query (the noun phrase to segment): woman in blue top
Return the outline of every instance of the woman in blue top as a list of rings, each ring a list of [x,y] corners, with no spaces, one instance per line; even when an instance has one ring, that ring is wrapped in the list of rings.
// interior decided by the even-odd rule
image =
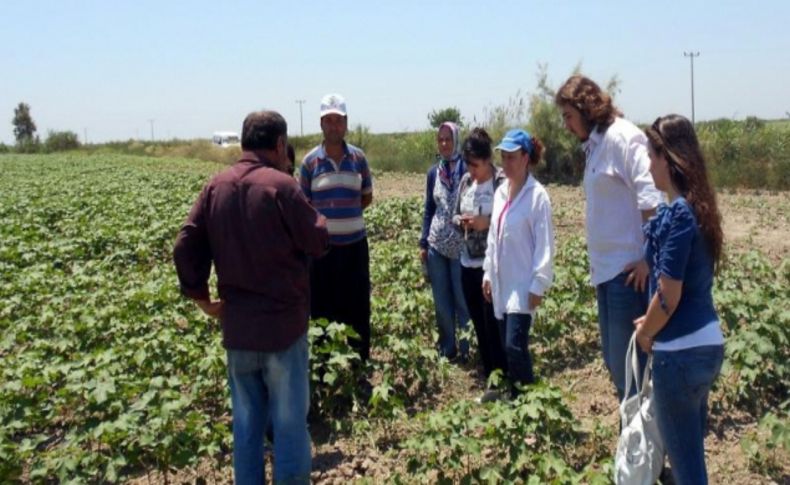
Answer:
[[[438,155],[436,164],[432,165],[427,174],[424,216],[420,246],[420,255],[422,263],[426,265],[434,300],[439,337],[438,347],[441,355],[450,359],[456,358],[457,354],[455,330],[457,326],[462,329],[468,328],[469,316],[462,289],[460,256],[464,241],[452,222],[460,180],[466,171],[466,165],[461,152],[460,128],[456,123],[446,122],[439,127],[437,138]],[[461,361],[465,361],[468,357],[469,345],[467,339],[461,339],[460,344]]]
[[[650,170],[657,188],[667,194],[669,203],[659,207],[657,215],[645,224],[645,254],[650,270],[650,302],[646,315],[635,320],[637,342],[644,351],[653,353],[653,380],[657,425],[663,439],[676,484],[706,484],[707,480],[704,456],[704,438],[706,423],[708,394],[723,362],[724,342],[712,296],[713,275],[722,256],[723,236],[715,195],[709,183],[703,158],[693,126],[686,118],[678,115],[667,115],[656,120],[646,132],[649,142]]]

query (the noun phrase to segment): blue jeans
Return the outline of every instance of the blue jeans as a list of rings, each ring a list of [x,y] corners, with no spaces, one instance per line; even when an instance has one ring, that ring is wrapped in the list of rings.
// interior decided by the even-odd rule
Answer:
[[[309,387],[308,344],[306,333],[286,350],[273,353],[235,350],[227,349],[228,372],[232,403],[234,452],[233,457],[235,484],[258,484],[264,483],[264,434],[268,423],[272,424],[274,436],[274,481],[278,483],[309,483],[311,468],[311,443],[307,425],[307,415],[309,404]]]
[[[436,318],[439,334],[439,348],[441,355],[452,359],[456,354],[456,323],[460,329],[467,330],[469,322],[469,316],[464,297],[462,286],[460,260],[445,257],[433,248],[429,246],[427,266],[435,305]],[[467,339],[460,339],[460,350],[462,357],[468,357],[469,343]]]
[[[508,376],[512,386],[513,394],[515,395],[515,384],[530,384],[534,383],[533,365],[529,348],[529,333],[532,321],[531,314],[504,314],[504,320],[497,320],[500,331],[500,337],[506,357],[508,370]]]
[[[647,293],[636,291],[632,286],[625,286],[627,273],[622,273],[610,280],[596,286],[599,324],[604,362],[617,389],[618,397],[621,402],[625,389],[625,357],[634,327],[633,321],[646,313],[647,305]],[[640,367],[642,369],[646,361],[646,355],[638,348]]]
[[[707,421],[707,401],[709,392],[720,371],[724,356],[724,346],[703,346],[677,351],[655,351],[653,358],[653,379],[656,419],[657,426],[664,441],[665,449],[670,461],[673,476],[677,485],[692,484],[707,484],[707,478],[704,453],[704,439]]]

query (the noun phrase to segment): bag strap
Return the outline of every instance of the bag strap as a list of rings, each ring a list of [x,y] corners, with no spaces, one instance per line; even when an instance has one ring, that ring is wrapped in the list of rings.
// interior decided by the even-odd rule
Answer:
[[[637,359],[635,349],[636,344],[634,335],[632,335],[626,352],[625,363],[625,378],[623,399],[621,405],[624,405],[630,394],[633,381],[636,380],[637,391],[639,390],[638,375],[637,377],[638,369],[638,360],[635,367],[634,364],[634,359]]]
[[[635,383],[640,405],[645,392],[645,385],[652,377],[652,354],[649,355],[640,381],[639,362],[636,338],[634,333],[631,337],[626,354],[625,361],[625,391],[622,403],[625,403],[631,391],[632,383]]]

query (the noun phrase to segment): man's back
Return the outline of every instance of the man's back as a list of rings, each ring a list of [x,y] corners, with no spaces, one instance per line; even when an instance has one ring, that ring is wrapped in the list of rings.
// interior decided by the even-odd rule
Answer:
[[[309,204],[295,181],[252,153],[245,152],[236,164],[217,175],[207,184],[191,212],[176,241],[175,258],[182,290],[186,295],[198,299],[208,297],[207,279],[212,260],[217,273],[219,296],[224,303],[221,317],[224,346],[230,349],[272,352],[284,349],[306,331],[309,312],[308,256],[320,256],[325,250],[328,238],[324,219]]]

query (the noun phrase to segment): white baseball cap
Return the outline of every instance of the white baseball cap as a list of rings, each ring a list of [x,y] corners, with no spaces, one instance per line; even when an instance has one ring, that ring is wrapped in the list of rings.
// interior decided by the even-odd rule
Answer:
[[[345,99],[340,94],[328,94],[322,98],[321,105],[320,118],[328,114],[338,114],[343,116],[347,116],[347,112]]]

